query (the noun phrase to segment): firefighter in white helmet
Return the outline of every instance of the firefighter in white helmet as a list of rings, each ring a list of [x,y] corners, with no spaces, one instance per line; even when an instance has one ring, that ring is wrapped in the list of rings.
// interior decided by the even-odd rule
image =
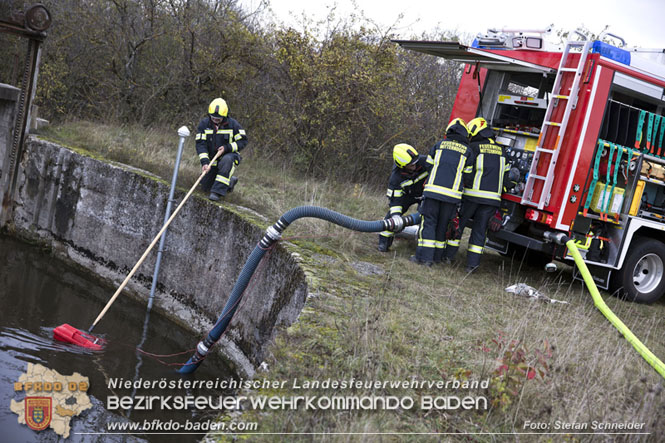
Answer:
[[[446,259],[451,260],[455,257],[465,225],[472,219],[473,223],[472,230],[468,245],[466,272],[474,272],[479,265],[484,248],[489,221],[491,217],[495,215],[501,204],[501,197],[504,187],[511,188],[513,183],[510,165],[506,160],[503,147],[494,142],[494,133],[484,118],[478,117],[470,121],[468,125],[470,144],[474,159],[473,173],[465,175],[465,184],[461,214],[458,229],[454,236],[447,241],[446,254]]]
[[[217,201],[232,191],[238,178],[232,176],[241,160],[239,153],[248,143],[246,132],[235,119],[228,116],[228,107],[226,101],[221,98],[216,98],[209,104],[207,116],[199,123],[195,139],[197,152],[202,166],[202,172],[207,172],[201,183],[204,192],[210,192],[209,199],[213,201]],[[211,164],[210,161],[220,149],[223,153],[215,163]]]
[[[389,202],[389,210],[385,218],[405,214],[413,204],[417,204],[421,201],[424,184],[431,168],[426,156],[420,154],[410,145],[403,142],[394,146],[393,155],[394,165],[389,180],[387,195]],[[394,232],[384,231],[379,234],[379,242],[378,251],[387,252],[393,242]]]

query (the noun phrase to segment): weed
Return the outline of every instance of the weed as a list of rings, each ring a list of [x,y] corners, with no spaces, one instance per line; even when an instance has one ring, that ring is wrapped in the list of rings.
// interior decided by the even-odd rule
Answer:
[[[482,350],[487,353],[495,353],[500,356],[496,359],[497,366],[492,372],[490,387],[491,406],[500,408],[504,412],[519,397],[523,384],[530,380],[537,379],[544,381],[549,369],[549,362],[552,357],[552,351],[548,341],[543,342],[543,350],[536,349],[532,354],[523,342],[506,337],[503,332],[499,332],[498,336],[491,340],[491,346],[483,345]]]

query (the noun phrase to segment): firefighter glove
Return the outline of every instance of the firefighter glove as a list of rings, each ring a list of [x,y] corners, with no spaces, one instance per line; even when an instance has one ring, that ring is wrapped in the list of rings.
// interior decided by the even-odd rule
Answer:
[[[489,224],[489,228],[492,232],[496,232],[500,230],[502,227],[502,219],[501,214],[499,210],[497,210],[492,218],[490,219]]]
[[[459,211],[453,219],[449,222],[448,229],[446,235],[446,240],[455,240],[461,238],[461,234],[459,226],[460,222]]]

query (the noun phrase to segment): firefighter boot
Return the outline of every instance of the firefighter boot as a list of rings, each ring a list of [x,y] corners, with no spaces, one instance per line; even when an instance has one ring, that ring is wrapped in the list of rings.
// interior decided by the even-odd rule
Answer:
[[[411,255],[413,256],[410,256],[409,260],[414,263],[428,267],[432,267],[433,263],[432,261],[425,261],[418,259],[416,255]]]
[[[379,241],[378,250],[381,252],[388,252],[389,249],[392,244],[393,240],[393,236],[387,236],[380,234],[379,237]]]
[[[436,263],[442,263],[444,260],[445,255],[446,257],[446,246],[445,242],[440,242],[444,244],[441,244],[437,245],[434,252],[434,258],[433,262]]]
[[[237,183],[238,182],[238,178],[236,177],[231,177],[229,186],[228,187],[227,193],[231,193],[233,191],[234,187]]]
[[[476,271],[480,264],[480,260],[483,252],[483,246],[474,245],[470,243],[467,252],[467,260],[466,273],[472,273]]]
[[[459,248],[460,240],[458,239],[450,239],[446,241],[445,255],[443,261],[444,263],[448,264],[453,262]]]

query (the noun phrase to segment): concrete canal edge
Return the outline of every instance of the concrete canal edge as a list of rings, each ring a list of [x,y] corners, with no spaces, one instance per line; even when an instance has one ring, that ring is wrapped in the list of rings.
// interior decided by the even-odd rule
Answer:
[[[27,143],[21,160],[11,218],[4,228],[17,236],[49,246],[56,256],[88,270],[115,286],[119,285],[161,227],[170,185],[151,174],[128,166],[101,160],[32,136]],[[154,309],[199,336],[206,334],[219,314],[247,257],[263,233],[262,224],[269,225],[242,208],[214,205],[203,198],[194,196],[186,204],[169,228]],[[278,329],[287,327],[297,319],[304,305],[308,289],[306,277],[295,256],[279,243],[249,286],[239,311],[217,347],[239,376],[251,377],[264,359],[268,345]],[[132,296],[147,304],[156,253],[152,253],[125,289]],[[71,319],[80,328],[87,328],[93,319]],[[180,192],[175,195],[178,202],[185,194]],[[97,329],[103,330],[103,319]]]

